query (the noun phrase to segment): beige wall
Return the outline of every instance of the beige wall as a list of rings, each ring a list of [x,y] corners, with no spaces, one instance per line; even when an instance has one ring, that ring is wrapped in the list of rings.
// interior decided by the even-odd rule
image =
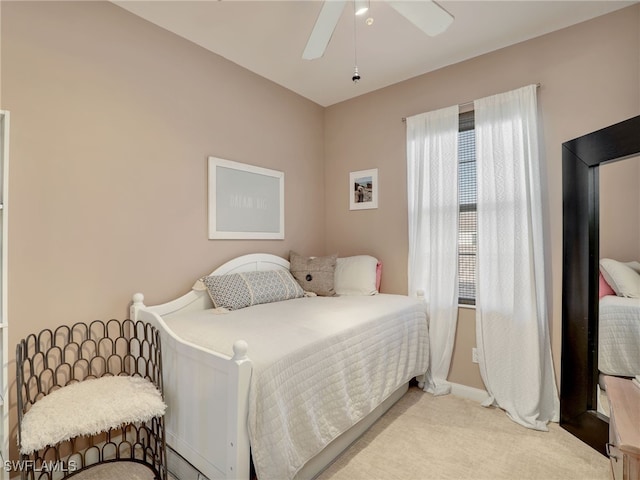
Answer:
[[[546,179],[544,191],[546,235],[548,244],[551,340],[556,376],[560,373],[562,249],[562,209],[561,144],[565,141],[636,115],[640,114],[640,6],[634,6],[606,16],[442,69],[330,107],[326,110],[325,141],[327,251],[348,254],[363,250],[381,258],[384,263],[382,289],[387,292],[404,293],[407,289],[407,222],[405,144],[405,127],[400,118],[468,101],[534,83],[542,83],[538,93],[543,125],[542,136]],[[460,318],[457,337],[465,346],[457,345],[449,380],[471,386],[482,386],[477,367],[471,363],[470,347],[475,336],[475,318],[466,311]],[[349,211],[346,185],[349,171],[379,168],[380,197],[378,210]]]
[[[545,192],[549,246],[552,342],[556,369],[559,373],[562,242],[561,142],[640,113],[640,5],[636,7],[431,73],[325,109],[108,3],[1,2],[1,108],[11,111],[11,136],[9,298],[10,346],[28,333],[59,324],[98,318],[123,318],[132,292],[145,291],[149,303],[164,301],[188,290],[193,280],[229,258],[248,252],[265,251],[286,256],[290,247],[304,253],[371,253],[384,261],[383,292],[406,293],[407,228],[404,129],[402,117],[539,82],[548,181]],[[206,158],[209,154],[286,172],[286,241],[207,241],[206,204]],[[473,309],[461,314],[450,380],[482,388],[477,366],[470,363],[475,336]],[[381,205],[377,210],[348,211],[348,172],[378,167]]]
[[[324,235],[323,144],[323,108],[220,57],[144,21],[109,2],[14,3],[0,2],[2,16],[1,45],[2,88],[1,107],[11,112],[9,274],[10,356],[20,338],[44,328],[72,322],[126,317],[132,292],[144,292],[149,304],[166,301],[186,292],[197,279],[228,259],[246,253],[262,251],[287,256],[290,248],[305,252],[324,252]],[[213,241],[207,239],[207,159],[209,155],[285,171],[285,241]]]
[[[635,157],[603,165],[599,169],[600,195],[600,258],[611,258],[624,261],[640,260],[640,157]]]
[[[325,234],[317,219],[324,217],[323,164],[323,108],[106,2],[2,2],[2,108],[11,111],[10,313],[13,339],[41,326],[96,317],[123,316],[133,291],[146,291],[148,302],[159,302],[186,291],[195,279],[224,261],[242,253],[260,251],[287,255],[289,248],[323,251]],[[207,239],[207,159],[209,155],[285,171],[285,241],[215,241]]]

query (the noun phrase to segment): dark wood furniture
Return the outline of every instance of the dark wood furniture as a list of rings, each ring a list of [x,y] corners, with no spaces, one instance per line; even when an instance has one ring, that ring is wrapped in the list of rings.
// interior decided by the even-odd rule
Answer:
[[[563,164],[563,274],[562,297],[562,340],[560,414],[560,426],[605,455],[608,436],[608,420],[597,412],[598,356],[598,304],[599,246],[599,166],[604,163],[631,157],[640,154],[640,115],[564,143],[562,148]]]

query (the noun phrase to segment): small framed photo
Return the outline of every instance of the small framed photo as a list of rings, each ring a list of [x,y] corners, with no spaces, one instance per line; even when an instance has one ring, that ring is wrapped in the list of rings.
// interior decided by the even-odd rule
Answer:
[[[350,206],[350,210],[373,209],[378,208],[378,169],[369,169],[350,173],[349,184]]]

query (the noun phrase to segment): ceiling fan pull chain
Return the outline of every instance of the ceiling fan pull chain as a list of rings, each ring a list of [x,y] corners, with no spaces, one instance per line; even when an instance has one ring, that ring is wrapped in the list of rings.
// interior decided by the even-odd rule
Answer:
[[[358,72],[357,49],[357,28],[356,15],[358,14],[356,8],[356,3],[355,0],[353,4],[354,6],[354,14],[353,18],[354,34],[354,72],[352,77],[352,81],[356,84],[360,81],[361,77]]]

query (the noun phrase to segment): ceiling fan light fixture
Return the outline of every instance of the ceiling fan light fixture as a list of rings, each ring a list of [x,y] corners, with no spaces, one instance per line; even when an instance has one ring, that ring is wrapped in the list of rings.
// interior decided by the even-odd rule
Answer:
[[[369,10],[369,1],[367,0],[354,0],[355,4],[355,15],[359,16],[364,14],[365,13]]]
[[[434,36],[444,32],[454,22],[454,17],[433,0],[415,0],[411,1],[385,0],[389,5],[426,34],[430,36]],[[347,0],[324,0],[317,18],[302,55],[303,60],[311,60],[321,58],[324,54],[345,6]],[[354,14],[354,26],[356,22],[356,16],[370,10],[370,0],[348,0],[353,2]],[[369,17],[364,23],[369,26],[373,24],[373,18],[370,14]]]

